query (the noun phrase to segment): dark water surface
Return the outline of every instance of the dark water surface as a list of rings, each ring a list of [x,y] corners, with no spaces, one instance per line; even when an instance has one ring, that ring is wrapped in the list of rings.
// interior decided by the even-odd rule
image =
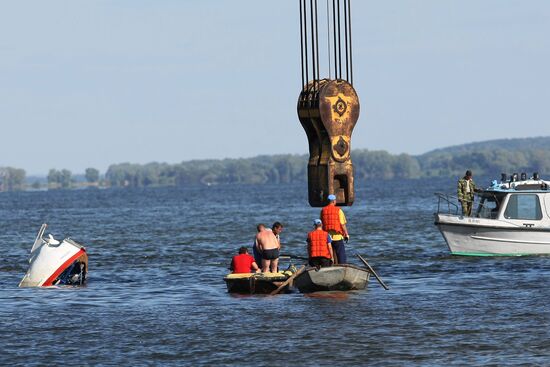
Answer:
[[[285,252],[305,255],[304,238],[319,210],[307,206],[304,186],[222,186],[181,189],[167,188],[136,190],[97,190],[46,192],[0,193],[0,365],[175,365],[238,365],[299,365],[550,365],[550,257],[490,258],[451,257],[440,234],[433,225],[434,191],[453,191],[454,181],[430,181],[380,182],[358,187],[355,206],[346,209],[351,237],[349,255],[356,251],[366,256],[392,289],[386,292],[372,279],[367,291],[311,297],[295,294],[272,297],[237,297],[227,294],[223,280],[229,259],[240,245],[251,245],[257,222],[271,223],[277,219],[286,225],[282,237]],[[90,258],[90,279],[87,287],[79,289],[19,289],[17,285],[27,269],[29,250],[42,222],[47,222],[55,238],[69,236],[86,245]]]

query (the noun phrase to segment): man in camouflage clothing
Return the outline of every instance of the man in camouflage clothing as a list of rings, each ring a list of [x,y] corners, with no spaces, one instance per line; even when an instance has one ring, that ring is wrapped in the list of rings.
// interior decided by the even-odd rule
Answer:
[[[476,191],[476,187],[474,182],[472,178],[472,172],[469,170],[467,170],[464,177],[459,180],[458,183],[457,195],[462,207],[462,212],[464,216],[471,216],[473,203],[474,199],[474,192]]]

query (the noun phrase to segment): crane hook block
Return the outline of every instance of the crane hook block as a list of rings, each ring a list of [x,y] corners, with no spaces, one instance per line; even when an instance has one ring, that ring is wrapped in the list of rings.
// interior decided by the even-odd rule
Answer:
[[[297,106],[298,116],[307,136],[309,143],[308,180],[308,199],[311,206],[320,207],[328,204],[328,195],[332,194],[336,196],[337,206],[349,206],[353,204],[354,198],[354,190],[353,167],[351,157],[351,135],[359,116],[360,107],[358,96],[352,85],[344,80],[321,79],[310,81],[304,88],[300,94]]]

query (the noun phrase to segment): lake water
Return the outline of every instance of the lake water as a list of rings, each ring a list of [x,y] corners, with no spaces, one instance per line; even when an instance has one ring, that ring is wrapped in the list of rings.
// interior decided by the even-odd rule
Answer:
[[[470,258],[449,256],[445,243],[432,222],[436,204],[434,191],[453,192],[454,180],[375,181],[358,187],[355,205],[345,209],[351,238],[348,248],[349,259],[359,264],[352,254],[363,254],[392,289],[386,292],[372,278],[367,291],[307,296],[296,293],[272,297],[228,295],[223,279],[230,259],[240,245],[251,245],[257,223],[284,222],[282,237],[284,252],[305,256],[305,237],[320,210],[308,207],[304,185],[254,186],[221,186],[186,188],[0,193],[0,365],[126,365],[206,366],[219,365],[255,366],[404,365],[550,365],[550,257]],[[82,288],[19,289],[17,285],[27,269],[29,252],[36,233],[44,221],[56,238],[69,236],[86,245],[90,260],[89,284]]]

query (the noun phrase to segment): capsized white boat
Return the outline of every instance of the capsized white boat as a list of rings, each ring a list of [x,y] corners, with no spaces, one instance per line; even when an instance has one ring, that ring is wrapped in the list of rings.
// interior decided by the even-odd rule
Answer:
[[[550,182],[540,179],[537,172],[529,180],[526,174],[522,173],[518,181],[518,174],[514,174],[508,179],[504,173],[500,183],[495,179],[490,187],[476,194],[479,199],[477,209],[471,217],[462,215],[456,197],[442,194],[435,194],[439,196],[438,210],[435,214],[435,224],[442,234],[452,255],[495,256],[493,255],[510,256],[541,254],[550,254]]]
[[[44,234],[48,224],[42,224],[31,250],[30,262],[29,268],[18,287],[35,287],[61,285],[82,285],[86,282],[88,267],[88,257],[85,248],[70,238],[67,238],[62,241],[55,240],[50,233],[46,238]]]

